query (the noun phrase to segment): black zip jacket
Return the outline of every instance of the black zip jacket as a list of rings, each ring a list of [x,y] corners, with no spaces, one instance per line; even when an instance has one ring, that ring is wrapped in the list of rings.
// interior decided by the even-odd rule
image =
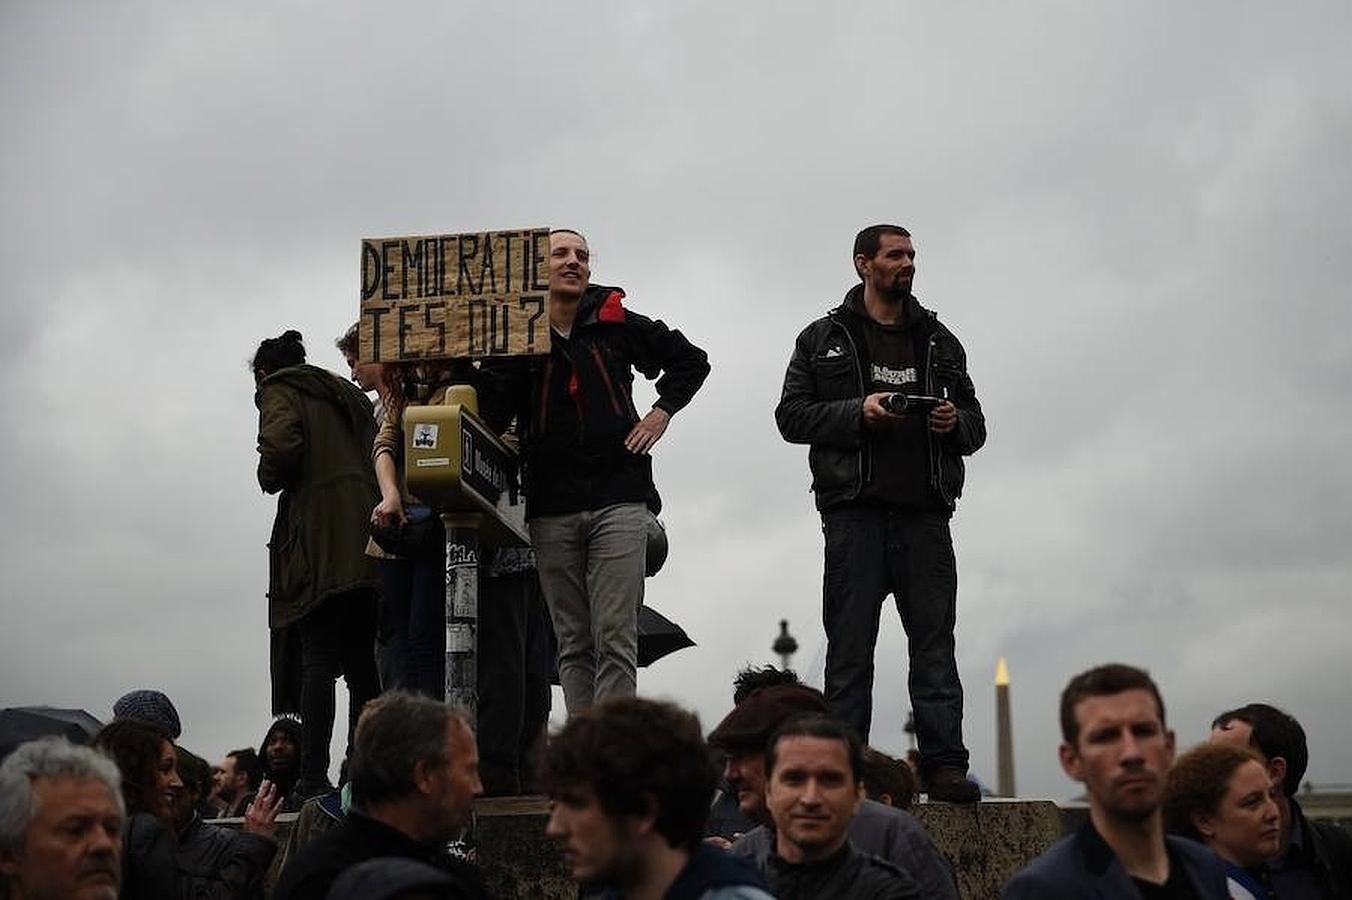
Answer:
[[[649,456],[629,452],[623,442],[640,417],[631,395],[635,370],[655,381],[658,398],[654,406],[673,415],[690,402],[710,371],[707,355],[675,329],[624,308],[622,289],[592,284],[583,294],[569,338],[552,335],[550,355],[542,358],[485,360],[481,367],[481,409],[490,425],[503,431],[515,415],[520,433],[527,517],[572,513],[624,502],[644,502],[657,507]]]
[[[847,842],[828,859],[812,863],[792,864],[773,854],[767,859],[765,873],[773,894],[780,900],[831,900],[848,897],[854,900],[919,900],[920,892],[914,880],[899,868],[881,859],[863,854]]]
[[[861,284],[848,292],[842,304],[806,327],[798,337],[785,377],[781,398],[774,414],[779,429],[786,442],[810,444],[809,461],[817,508],[823,510],[856,500],[876,465],[874,446],[863,426],[863,398],[872,391],[863,322],[853,308],[863,301]],[[929,434],[929,478],[938,503],[951,510],[961,493],[965,475],[962,457],[976,452],[986,441],[985,419],[967,371],[966,354],[957,338],[912,296],[907,307],[918,368],[923,366],[922,393],[935,396],[947,395],[959,414],[955,428],[945,435]]]

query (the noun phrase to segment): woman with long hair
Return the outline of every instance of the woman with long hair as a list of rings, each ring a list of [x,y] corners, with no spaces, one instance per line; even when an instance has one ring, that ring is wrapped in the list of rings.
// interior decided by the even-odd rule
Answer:
[[[113,760],[119,769],[127,815],[123,839],[123,877],[121,899],[126,900],[157,900],[174,897],[176,868],[173,831],[173,803],[183,784],[177,773],[175,752],[172,742],[152,726],[131,719],[117,718],[96,733],[92,744]]]
[[[1278,790],[1258,756],[1246,748],[1227,744],[1202,744],[1177,758],[1167,777],[1163,803],[1165,826],[1173,833],[1204,843],[1224,862],[1232,900],[1269,900],[1276,897],[1270,883],[1265,863],[1279,851],[1279,814],[1276,798]]]
[[[368,536],[364,521],[378,494],[368,458],[375,431],[371,403],[359,389],[332,373],[307,364],[300,332],[292,330],[261,342],[252,360],[259,417],[257,478],[264,492],[280,494],[270,544],[269,613],[273,639],[273,711],[300,713],[305,723],[300,754],[300,778],[291,807],[297,799],[329,792],[329,747],[335,715],[335,680],[343,674],[349,690],[348,752],[353,729],[364,704],[380,692],[374,657],[378,578],[364,551]],[[299,667],[291,637],[299,638]]]

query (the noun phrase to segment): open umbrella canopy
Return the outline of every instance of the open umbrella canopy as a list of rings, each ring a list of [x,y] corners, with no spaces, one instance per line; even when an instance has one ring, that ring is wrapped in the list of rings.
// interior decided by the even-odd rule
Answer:
[[[640,605],[637,622],[638,638],[638,646],[637,663],[639,667],[646,667],[665,656],[685,648],[695,646],[694,642],[681,627],[648,606]],[[560,684],[556,662],[552,664],[551,683]]]
[[[648,606],[641,605],[638,614],[638,666],[644,667],[669,654],[695,645],[682,628]]]
[[[0,759],[4,758],[25,742],[49,735],[63,735],[73,743],[87,744],[102,723],[84,710],[59,708],[45,706],[10,707],[0,711]]]

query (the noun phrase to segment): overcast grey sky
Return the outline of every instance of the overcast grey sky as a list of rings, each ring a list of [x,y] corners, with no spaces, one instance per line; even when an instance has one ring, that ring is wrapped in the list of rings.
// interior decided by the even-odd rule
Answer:
[[[306,336],[312,362],[343,371],[332,341],[356,315],[360,238],[540,225],[577,227],[591,238],[594,279],[626,286],[632,308],[678,327],[709,351],[714,373],[655,454],[673,555],[647,596],[700,644],[641,673],[640,691],[692,704],[710,728],[730,705],[730,677],[741,664],[766,662],[781,616],[802,644],[797,664],[820,680],[820,530],[807,487],[806,450],[780,441],[771,416],[794,335],[850,287],[853,233],[876,220],[907,224],[919,248],[917,292],[963,340],[991,429],[954,522],[960,570],[959,651],[974,772],[994,780],[992,679],[997,656],[1010,660],[1021,792],[1062,798],[1076,792],[1055,765],[1056,696],[1069,675],[1110,658],[1146,665],[1160,682],[1182,745],[1197,741],[1218,709],[1261,697],[1291,709],[1311,735],[1311,780],[1352,782],[1352,725],[1348,720],[1352,411],[1352,322],[1345,281],[1352,202],[1352,8],[1345,3],[763,3],[317,3],[233,4],[10,2],[0,7],[2,341],[0,416],[9,453],[0,526],[0,705],[73,704],[103,715],[125,689],[158,685],[179,704],[186,746],[210,757],[259,739],[268,719],[265,546],[274,504],[254,482],[256,418],[246,361],[259,340],[295,326]],[[874,743],[894,752],[904,748],[905,640],[890,610],[880,640]]]

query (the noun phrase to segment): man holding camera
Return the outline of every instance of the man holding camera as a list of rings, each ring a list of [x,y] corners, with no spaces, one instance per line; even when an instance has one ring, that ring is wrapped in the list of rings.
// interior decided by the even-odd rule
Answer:
[[[980,793],[966,777],[969,754],[962,741],[962,691],[955,659],[956,569],[948,523],[965,479],[963,459],[983,446],[987,432],[960,342],[911,293],[916,254],[909,231],[894,225],[874,225],[860,232],[854,244],[854,265],[862,283],[849,291],[841,305],[808,326],[798,337],[776,413],[778,428],[787,442],[808,444],[815,497],[825,535],[824,624],[828,639],[825,692],[836,715],[868,739],[872,710],[873,659],[883,599],[892,593],[909,639],[909,693],[915,718],[923,781],[932,800],[974,802]]]

